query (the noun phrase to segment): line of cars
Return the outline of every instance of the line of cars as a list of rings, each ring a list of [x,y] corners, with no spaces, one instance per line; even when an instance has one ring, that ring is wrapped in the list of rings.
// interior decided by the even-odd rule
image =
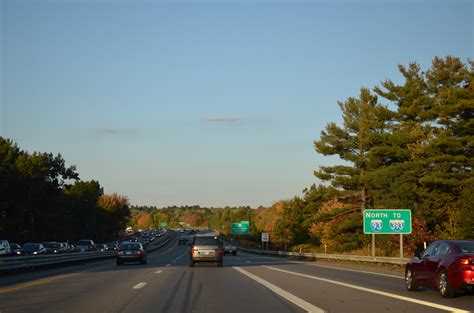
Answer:
[[[166,232],[166,230],[162,231],[158,231],[155,229],[150,229],[141,232],[141,237],[131,237],[129,240],[121,242],[118,246],[116,250],[116,264],[119,265],[130,262],[138,262],[141,264],[147,264],[147,245],[152,242],[158,237],[163,236]]]
[[[6,240],[0,240],[0,256],[28,256],[35,255],[58,254],[77,252],[96,251],[115,251],[118,247],[118,242],[116,241],[96,244],[93,240],[85,239],[78,241],[74,244],[63,242],[53,242],[31,243],[26,243],[22,245],[14,243],[10,243]]]

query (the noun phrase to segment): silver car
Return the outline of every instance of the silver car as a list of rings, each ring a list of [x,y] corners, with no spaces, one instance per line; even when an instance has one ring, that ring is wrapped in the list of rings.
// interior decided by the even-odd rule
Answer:
[[[224,246],[224,255],[227,254],[237,255],[237,246],[235,244],[231,243],[225,243]]]
[[[223,267],[223,248],[221,242],[217,236],[195,236],[191,245],[190,254],[190,267],[194,267],[196,262],[204,262],[217,263],[218,267]]]

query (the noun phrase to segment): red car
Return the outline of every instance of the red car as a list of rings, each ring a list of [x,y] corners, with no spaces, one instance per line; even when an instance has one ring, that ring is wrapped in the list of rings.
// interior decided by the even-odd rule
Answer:
[[[405,273],[405,280],[406,288],[410,291],[418,290],[419,286],[434,287],[438,289],[442,297],[454,297],[458,290],[466,289],[472,291],[474,288],[474,241],[456,240],[440,240],[434,242],[428,246],[426,250],[421,253],[415,253],[416,258],[409,261],[406,266]]]

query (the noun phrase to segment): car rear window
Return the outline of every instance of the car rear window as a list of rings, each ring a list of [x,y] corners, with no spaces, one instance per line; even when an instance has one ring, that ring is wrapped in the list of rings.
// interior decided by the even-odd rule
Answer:
[[[456,243],[456,244],[462,253],[474,253],[474,242],[465,242],[461,243]]]
[[[219,241],[217,238],[211,237],[196,237],[194,241],[194,245],[219,245]]]
[[[22,247],[25,249],[37,249],[39,248],[39,244],[29,243],[26,244]]]
[[[91,245],[91,241],[89,240],[81,240],[77,242],[77,245]]]
[[[132,250],[136,250],[141,248],[140,244],[132,243],[124,243],[120,245],[120,249],[125,250],[129,249]]]

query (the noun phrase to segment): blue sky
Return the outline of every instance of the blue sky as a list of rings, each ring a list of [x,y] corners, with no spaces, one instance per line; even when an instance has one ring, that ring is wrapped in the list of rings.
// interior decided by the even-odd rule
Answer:
[[[1,4],[1,70],[0,135],[12,139],[28,151],[61,153],[68,163],[76,165],[82,180],[97,179],[108,193],[117,192],[128,196],[133,204],[165,206],[198,204],[203,206],[266,205],[300,194],[304,188],[318,182],[312,172],[322,165],[334,164],[338,160],[318,155],[312,145],[328,122],[341,122],[337,102],[358,94],[360,86],[373,87],[387,78],[400,82],[397,65],[415,61],[427,68],[434,56],[454,55],[466,60],[473,57],[473,2],[453,0],[439,1],[94,1],[19,1],[3,0]]]

